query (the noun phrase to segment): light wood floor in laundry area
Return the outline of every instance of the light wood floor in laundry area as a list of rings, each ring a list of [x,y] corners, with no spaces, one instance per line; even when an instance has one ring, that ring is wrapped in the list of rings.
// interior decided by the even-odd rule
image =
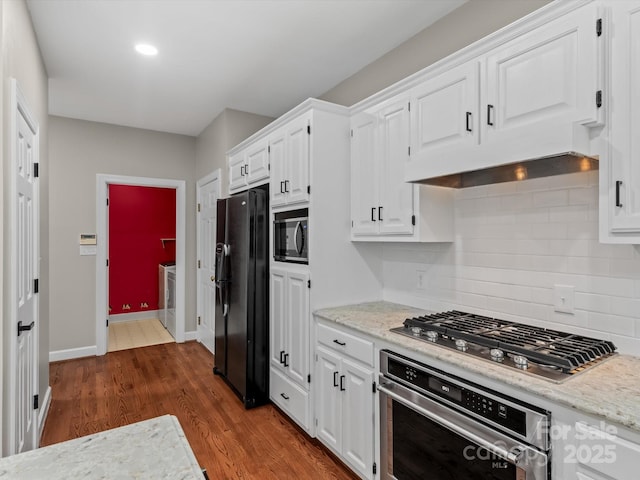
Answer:
[[[172,342],[176,341],[157,318],[118,322],[110,322],[109,329],[108,352],[123,350]]]

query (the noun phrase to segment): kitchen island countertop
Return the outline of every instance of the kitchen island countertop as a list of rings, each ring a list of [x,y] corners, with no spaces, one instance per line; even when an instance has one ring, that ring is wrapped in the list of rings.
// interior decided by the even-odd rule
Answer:
[[[180,425],[176,417],[169,415],[165,415],[140,422],[78,438],[0,459],[0,479],[39,480],[43,479],[52,480],[83,479],[93,480],[112,479],[145,479],[200,480],[204,478],[202,472]]]
[[[619,424],[640,434],[640,358],[621,354],[612,357],[600,364],[561,383],[555,383],[516,371],[451,350],[390,332],[391,328],[400,327],[406,318],[432,312],[388,302],[372,302],[318,310],[313,314],[318,317],[350,328],[375,338],[439,360],[504,383],[588,414],[594,415]]]

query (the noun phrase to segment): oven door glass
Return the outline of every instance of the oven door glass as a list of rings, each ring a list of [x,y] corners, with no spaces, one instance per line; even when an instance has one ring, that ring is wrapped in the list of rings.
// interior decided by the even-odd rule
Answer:
[[[390,410],[387,417],[392,420],[387,432],[388,466],[390,476],[399,480],[513,480],[524,478],[515,466],[493,455],[486,450],[396,401],[388,400],[387,405]]]

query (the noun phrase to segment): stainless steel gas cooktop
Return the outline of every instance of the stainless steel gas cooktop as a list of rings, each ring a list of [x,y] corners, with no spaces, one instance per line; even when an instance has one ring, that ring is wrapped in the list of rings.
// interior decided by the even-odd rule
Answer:
[[[393,332],[425,341],[510,367],[519,369],[534,375],[558,382],[562,381],[593,366],[616,353],[616,348],[613,342],[483,316],[459,311],[449,311],[435,314],[406,319],[402,327],[390,329]]]

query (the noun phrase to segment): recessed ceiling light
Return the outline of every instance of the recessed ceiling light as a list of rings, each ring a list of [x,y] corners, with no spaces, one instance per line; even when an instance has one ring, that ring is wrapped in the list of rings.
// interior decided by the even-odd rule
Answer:
[[[142,55],[151,56],[157,55],[158,51],[158,49],[152,45],[148,44],[139,44],[135,45],[135,50]]]

